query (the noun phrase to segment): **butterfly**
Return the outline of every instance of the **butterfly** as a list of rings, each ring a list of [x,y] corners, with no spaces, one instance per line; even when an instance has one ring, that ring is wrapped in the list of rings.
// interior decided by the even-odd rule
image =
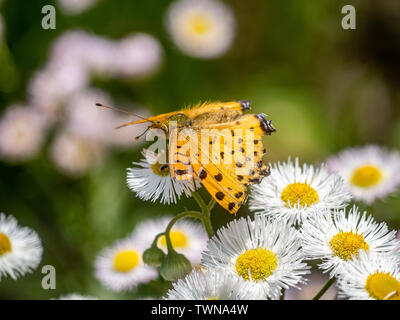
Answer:
[[[177,111],[133,121],[119,126],[119,128],[149,121],[148,129],[160,129],[169,135],[169,169],[172,177],[181,180],[199,179],[210,194],[222,207],[232,214],[236,213],[247,198],[247,190],[250,185],[260,183],[263,178],[269,175],[269,167],[263,163],[262,158],[266,151],[262,142],[262,137],[276,131],[265,114],[244,114],[243,112],[250,109],[250,100],[238,100],[227,102],[210,102],[202,103]],[[175,131],[175,137],[171,138],[171,131]],[[184,131],[185,139],[179,139]],[[171,123],[175,126],[171,130]],[[96,105],[108,107],[100,104]]]

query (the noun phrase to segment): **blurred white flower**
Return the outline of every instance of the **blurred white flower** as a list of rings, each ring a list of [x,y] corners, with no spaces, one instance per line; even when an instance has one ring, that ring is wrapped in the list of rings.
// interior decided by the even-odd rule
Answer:
[[[96,41],[97,37],[85,31],[78,29],[74,30],[69,30],[60,35],[58,38],[56,38],[52,44],[49,54],[49,60],[53,62],[57,60],[59,64],[77,64],[84,63],[88,55],[86,50],[92,47],[94,49],[93,45]]]
[[[232,278],[229,274],[224,272],[224,270],[210,269],[206,270],[201,269],[199,270],[195,270],[183,279],[179,279],[177,282],[173,283],[173,288],[169,290],[164,298],[166,300],[262,300],[264,297],[260,295],[250,287],[243,285],[243,283],[236,278]]]
[[[168,164],[159,160],[162,156],[161,151],[158,155],[151,151],[144,149],[142,153],[145,158],[140,163],[133,162],[134,167],[128,168],[127,179],[128,186],[132,191],[136,193],[139,198],[146,201],[150,200],[150,201],[154,202],[160,198],[160,202],[164,204],[176,203],[177,199],[180,199],[181,195],[185,194],[188,198],[197,187],[192,180],[178,180],[171,177]]]
[[[152,36],[144,33],[138,33],[130,35],[118,41],[99,36],[79,30],[67,31],[57,39],[51,48],[50,61],[62,65],[72,66],[76,65],[86,72],[91,72],[102,75],[118,77],[140,77],[149,75],[158,69],[161,63],[162,57],[162,47],[158,40]]]
[[[337,155],[332,157],[327,160],[328,167],[330,171],[335,171],[342,176],[350,192],[356,200],[361,200],[368,204],[372,204],[376,199],[380,199],[395,191],[400,185],[400,153],[395,150],[389,150],[384,147],[373,145],[368,145],[364,147],[350,148],[344,150]]]
[[[103,109],[96,106],[96,103],[100,101],[105,104],[110,104],[110,99],[108,95],[101,90],[89,88],[85,90],[78,92],[70,97],[65,107],[65,117],[66,115],[65,124],[67,129],[71,132],[83,138],[104,143],[108,141],[110,132],[114,131],[114,121],[112,121],[113,115]]]
[[[201,260],[201,253],[206,247],[208,237],[202,225],[189,219],[179,219],[173,226],[170,232],[170,237],[172,245],[177,252],[185,255],[193,266],[197,266]],[[161,218],[145,220],[137,225],[133,234],[144,243],[146,243],[149,248],[157,235],[165,231],[169,222],[173,218],[169,216]],[[158,241],[158,247],[167,253],[166,240],[164,236],[161,236]]]
[[[344,267],[338,278],[337,285],[339,292],[338,297],[352,300],[400,300],[400,261],[398,257],[394,256],[371,255],[364,252],[360,252],[358,260],[351,261]]]
[[[60,110],[72,96],[89,87],[91,74],[109,77],[127,77],[131,78],[147,76],[157,70],[161,63],[162,55],[162,49],[158,40],[151,36],[143,33],[134,34],[119,41],[115,41],[79,30],[75,30],[66,32],[56,39],[52,46],[48,62],[42,70],[38,71],[30,81],[28,88],[28,98],[31,104],[45,114],[51,120],[59,120]]]
[[[114,72],[123,77],[141,77],[149,75],[155,72],[161,64],[163,54],[161,45],[157,39],[150,35],[143,33],[137,33],[124,38],[115,44],[116,47],[115,54],[113,61]]]
[[[376,222],[370,214],[368,217],[366,211],[361,215],[357,207],[353,206],[346,215],[346,208],[337,212],[331,217],[316,216],[312,219],[304,221],[301,230],[301,237],[303,240],[303,248],[305,256],[310,260],[321,259],[322,263],[317,266],[325,272],[330,272],[330,277],[336,276],[341,273],[342,268],[350,262],[357,259],[360,252],[368,252],[372,255],[384,254],[396,256],[400,256],[400,243],[396,238],[396,231],[390,231],[384,222],[380,223]]]
[[[63,64],[55,62],[49,64],[45,69],[38,71],[30,81],[28,88],[28,99],[32,105],[34,107],[47,116],[50,121],[58,120],[60,116],[60,110],[67,99],[73,94],[87,87],[89,82],[88,73],[79,64]]]
[[[305,283],[303,276],[309,273],[309,266],[303,262],[304,256],[301,247],[302,243],[297,230],[289,225],[286,220],[269,219],[263,216],[255,216],[254,220],[242,218],[231,222],[225,227],[220,228],[214,236],[208,241],[207,248],[202,257],[202,266],[209,268],[221,268],[234,279],[239,278],[245,287],[249,287],[254,292],[261,295],[265,298],[278,299],[281,293],[281,289],[292,287],[298,288],[298,284]]]
[[[117,51],[118,47],[115,42],[107,38],[93,35],[89,35],[86,40],[86,45],[81,49],[85,50],[84,60],[86,64],[87,69],[92,73],[101,77],[118,77],[118,72],[115,67],[115,59],[118,59]]]
[[[37,233],[29,228],[19,226],[17,220],[12,216],[7,216],[0,212],[0,278],[8,275],[15,280],[26,273],[29,273],[36,269],[42,258],[42,254],[43,250],[40,239]]]
[[[73,30],[66,32],[56,39],[52,47],[49,59],[62,65],[78,65],[86,72],[92,72],[102,74],[114,74],[113,65],[116,52],[116,46],[114,42],[108,38],[102,37],[80,30]]]
[[[259,185],[254,185],[250,194],[249,207],[252,210],[260,214],[264,214],[271,217],[287,219],[292,223],[304,221],[304,219],[319,215],[329,215],[331,209],[337,209],[344,208],[350,200],[351,196],[346,190],[343,180],[340,176],[334,173],[330,175],[325,165],[316,168],[312,165],[303,164],[301,167],[297,157],[294,163],[289,158],[288,162],[275,164],[271,167],[270,176],[264,178]]]
[[[76,293],[72,293],[65,295],[61,296],[57,299],[55,300],[98,300],[98,298],[90,296],[87,296]]]
[[[85,139],[66,130],[61,130],[57,135],[51,146],[51,158],[58,169],[65,174],[72,176],[80,176],[84,174],[89,170],[99,164],[103,159],[105,151],[103,146],[95,141]]]
[[[38,154],[45,138],[46,130],[45,120],[43,116],[30,107],[19,105],[14,105],[7,108],[0,121],[0,157],[8,161],[24,161],[29,160]]]
[[[231,47],[235,33],[235,19],[231,8],[225,4],[217,0],[177,0],[172,3],[169,8],[166,17],[166,25],[172,39],[180,50],[190,56],[201,58],[215,58],[223,55]]]
[[[58,5],[62,10],[64,13],[73,15],[75,14],[79,14],[87,10],[95,5],[98,1],[99,0],[57,0],[58,4]]]
[[[142,259],[142,254],[145,249],[147,249],[141,241],[139,241],[133,237],[128,237],[119,241],[118,241],[110,247],[103,250],[96,259],[95,264],[95,276],[100,282],[108,288],[114,291],[133,290],[138,284],[147,282],[158,277],[158,273],[155,268],[152,268],[145,265]]]

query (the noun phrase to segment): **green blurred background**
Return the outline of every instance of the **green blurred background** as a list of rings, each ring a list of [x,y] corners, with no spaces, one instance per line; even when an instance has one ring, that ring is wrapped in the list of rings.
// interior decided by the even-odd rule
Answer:
[[[237,22],[237,32],[233,46],[223,57],[211,60],[196,59],[183,55],[170,40],[164,26],[164,13],[172,1],[160,0],[101,0],[92,8],[78,15],[68,15],[59,10],[54,0],[3,0],[0,7],[6,29],[0,55],[0,109],[4,110],[13,103],[26,100],[27,85],[33,74],[45,64],[52,41],[69,29],[81,29],[118,40],[133,32],[147,32],[160,41],[164,51],[163,64],[159,71],[150,78],[133,81],[114,79],[94,79],[91,84],[108,92],[115,101],[130,101],[145,106],[154,114],[175,110],[186,104],[206,100],[251,99],[253,112],[266,112],[279,132],[264,139],[269,161],[285,161],[289,155],[316,164],[346,147],[371,143],[376,143],[400,149],[400,2],[396,0],[368,0],[352,1],[330,0],[225,0],[233,8]],[[140,148],[126,151],[115,151],[99,166],[80,178],[70,178],[57,171],[49,159],[46,145],[38,157],[21,165],[0,161],[0,211],[14,215],[21,224],[29,226],[38,232],[44,245],[44,257],[38,270],[16,281],[6,278],[0,282],[0,299],[47,299],[74,292],[105,298],[123,298],[158,297],[169,284],[160,280],[141,285],[136,292],[116,294],[104,289],[93,276],[93,262],[99,250],[130,232],[137,222],[145,218],[181,212],[186,207],[196,209],[193,199],[184,199],[176,205],[167,206],[138,200],[126,185],[126,168],[140,159]],[[387,221],[391,228],[400,229],[400,200],[398,196],[374,205],[374,215],[378,221]],[[357,12],[357,30],[343,30],[341,26],[341,8],[347,4],[355,5]],[[57,272],[57,290],[41,289],[41,265],[55,265]],[[57,7],[57,30],[43,30],[41,9],[46,3]],[[215,208],[212,219],[216,228],[233,218],[220,208]],[[245,206],[238,212],[239,217],[249,213]]]

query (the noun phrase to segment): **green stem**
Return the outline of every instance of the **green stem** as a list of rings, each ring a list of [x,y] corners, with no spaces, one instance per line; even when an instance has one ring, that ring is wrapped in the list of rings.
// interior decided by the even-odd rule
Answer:
[[[335,281],[337,279],[334,277],[332,277],[325,285],[317,294],[312,300],[319,300],[322,296],[331,286]]]
[[[195,211],[185,211],[175,216],[169,223],[166,229],[164,234],[165,234],[166,241],[168,252],[172,252],[175,251],[172,245],[172,243],[170,239],[170,231],[175,223],[180,219],[189,216],[202,220],[203,218],[202,213]],[[157,237],[161,235],[163,234],[159,234]],[[156,238],[155,241],[157,240]]]
[[[280,300],[284,300],[285,294],[285,288],[282,288],[280,299]]]
[[[206,230],[208,237],[211,238],[214,234],[214,232],[211,221],[210,214],[206,214],[208,215],[204,215],[202,221]]]
[[[192,193],[193,198],[194,198],[200,207],[202,211],[203,214],[205,212],[203,211],[208,211],[208,208],[206,204],[203,199],[198,192],[199,191],[196,191]]]
[[[153,241],[152,245],[150,246],[153,247],[157,247],[157,243],[159,238],[160,237],[166,234],[164,233],[166,232],[162,232],[158,234],[157,234],[154,240]]]
[[[207,207],[208,207],[208,210],[211,211],[215,205],[216,204],[216,200],[213,198],[211,198],[211,199]]]
[[[214,232],[211,221],[211,211],[214,206],[216,202],[213,198],[211,199],[208,205],[205,203],[203,199],[197,191],[192,193],[193,197],[196,201],[201,209],[202,213],[202,217],[201,219],[202,221],[209,238],[211,238],[214,234]]]

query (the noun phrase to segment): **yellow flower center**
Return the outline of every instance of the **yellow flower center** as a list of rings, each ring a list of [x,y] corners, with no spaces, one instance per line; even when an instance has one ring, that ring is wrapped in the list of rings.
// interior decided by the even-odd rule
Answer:
[[[114,269],[120,272],[127,272],[133,269],[138,265],[139,261],[139,256],[136,251],[130,250],[125,250],[118,253],[114,256]]]
[[[175,248],[185,248],[188,244],[188,240],[186,236],[183,232],[177,230],[175,231],[171,231],[170,233],[170,237],[172,245]],[[162,246],[166,247],[166,240],[165,236],[161,236],[159,242]]]
[[[388,273],[384,273],[376,271],[375,273],[370,275],[367,279],[365,287],[368,292],[372,298],[379,300],[400,300],[400,281],[395,278]]]
[[[168,164],[162,164],[158,162],[155,162],[155,163],[151,165],[151,168],[154,173],[155,174],[161,176],[168,176],[169,174],[170,173]]]
[[[252,280],[256,281],[265,279],[271,275],[277,267],[278,263],[278,259],[274,253],[266,249],[257,248],[248,250],[241,254],[236,260],[236,270],[239,275],[246,280]]]
[[[352,184],[363,188],[368,188],[376,185],[381,181],[383,176],[381,170],[374,166],[370,165],[365,165],[355,170],[352,176],[351,181]]]
[[[9,239],[5,234],[1,233],[0,234],[0,256],[6,253],[11,251],[11,247],[12,249],[11,243]]]
[[[299,203],[301,207],[308,206],[312,205],[319,202],[319,196],[316,190],[309,185],[305,183],[292,183],[284,188],[281,194],[281,201],[285,202],[285,206],[288,207],[293,206]]]
[[[190,27],[193,33],[200,35],[202,35],[208,32],[211,28],[212,24],[209,18],[202,14],[197,14],[190,18]]]
[[[205,298],[205,300],[219,300],[219,297],[215,296],[217,297],[211,298]]]
[[[358,259],[358,253],[360,249],[367,251],[369,248],[369,246],[364,239],[363,235],[358,234],[351,231],[347,232],[340,231],[331,239],[329,243],[334,255],[339,257],[344,260],[348,260],[348,259],[352,260],[352,256],[354,253]]]

